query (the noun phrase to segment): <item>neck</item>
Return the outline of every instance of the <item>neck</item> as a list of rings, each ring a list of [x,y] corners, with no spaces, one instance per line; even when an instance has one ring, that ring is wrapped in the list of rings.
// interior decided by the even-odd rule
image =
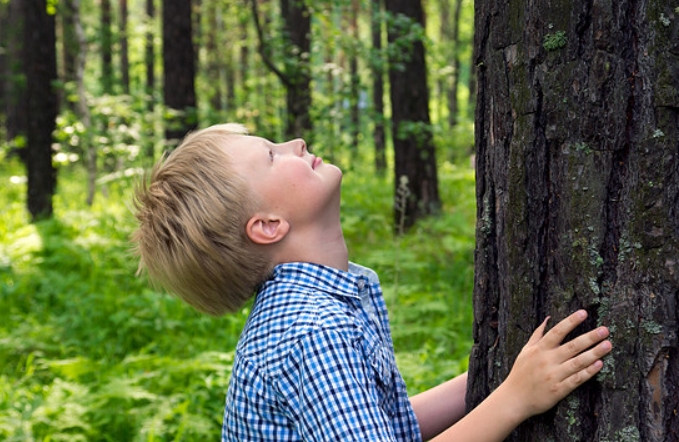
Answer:
[[[340,224],[333,228],[315,229],[303,231],[291,232],[279,245],[279,249],[275,252],[274,264],[279,264],[289,262],[308,262],[335,268],[346,271],[348,270],[348,251]]]

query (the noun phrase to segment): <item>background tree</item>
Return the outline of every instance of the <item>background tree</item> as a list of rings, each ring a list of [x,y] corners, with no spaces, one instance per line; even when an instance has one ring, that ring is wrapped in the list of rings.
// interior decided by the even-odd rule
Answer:
[[[194,49],[192,37],[192,13],[191,0],[164,0],[162,9],[163,37],[163,88],[164,104],[168,108],[165,132],[166,139],[171,143],[183,138],[185,134],[197,126],[196,111]]]
[[[310,115],[311,103],[310,76],[309,61],[311,45],[311,12],[304,1],[288,0],[280,0],[281,32],[283,40],[282,69],[277,66],[273,57],[274,53],[271,46],[270,36],[266,36],[260,18],[258,0],[251,0],[252,11],[259,41],[259,51],[265,64],[279,79],[286,89],[286,112],[284,133],[286,138],[310,136],[312,127]]]
[[[68,91],[76,81],[77,69],[77,63],[79,44],[76,29],[76,22],[79,22],[79,17],[78,2],[68,1],[58,2],[58,38],[60,50],[60,56],[58,64],[59,71],[58,72],[59,77],[64,86],[59,91],[59,102],[68,108],[73,108],[73,101],[68,95]]]
[[[7,4],[7,27],[4,31],[7,39],[6,46],[6,57],[3,88],[5,92],[5,119],[6,139],[11,142],[13,147],[25,161],[25,150],[16,148],[25,147],[25,137],[27,132],[28,116],[26,112],[26,89],[25,78],[22,72],[23,42],[23,33],[24,13],[21,1],[13,0]]]
[[[156,101],[154,94],[156,86],[155,61],[155,55],[156,53],[154,41],[155,33],[154,34],[155,12],[155,0],[145,0],[144,17],[145,30],[144,37],[144,55],[145,77],[143,83],[145,86],[146,108],[149,114],[152,114]],[[152,162],[154,158],[154,146],[151,136],[151,141],[146,141],[143,156],[146,161]],[[151,135],[154,133],[151,127],[147,132]]]
[[[371,41],[373,52],[370,65],[373,78],[372,85],[373,123],[373,139],[375,151],[375,169],[380,174],[384,173],[387,165],[386,160],[386,134],[384,110],[384,73],[386,64],[382,53],[383,25],[383,4],[382,0],[371,0]]]
[[[4,127],[4,123],[6,115],[6,88],[5,86],[8,73],[7,55],[8,41],[8,30],[9,26],[8,15],[8,8],[7,3],[0,2],[0,127]],[[5,135],[6,134],[0,133],[0,143]]]
[[[553,323],[579,307],[590,311],[589,328],[601,324],[609,326],[614,348],[600,375],[547,413],[519,426],[509,441],[670,441],[679,439],[679,357],[677,331],[679,280],[679,156],[679,18],[673,6],[663,0],[640,2],[571,0],[497,3],[491,0],[476,0],[476,61],[479,85],[476,117],[478,218],[476,251],[474,348],[470,362],[469,406],[473,407],[505,378],[513,361],[535,326],[549,314]]]
[[[114,77],[113,68],[113,14],[111,0],[101,0],[100,9],[100,35],[99,39],[100,43],[101,69],[101,84],[104,94],[113,94]]]
[[[360,110],[361,81],[359,71],[359,63],[360,33],[359,26],[360,4],[358,0],[352,0],[348,13],[348,33],[352,42],[348,49],[349,63],[349,126],[348,130],[351,135],[350,148],[352,151],[356,151],[360,143],[361,127]]]
[[[396,209],[395,220],[405,228],[412,226],[416,219],[436,212],[440,209],[436,157],[429,111],[429,97],[423,40],[424,16],[421,1],[403,0],[385,0],[385,10],[391,14],[388,24],[389,56],[389,75],[392,118],[392,133],[395,163]],[[403,183],[407,183],[409,196],[403,199],[398,193],[399,188]]]
[[[130,94],[129,54],[128,33],[128,0],[119,0],[119,16],[120,48],[120,64],[121,80],[124,94]]]
[[[50,217],[53,211],[52,197],[56,189],[56,171],[52,163],[52,133],[55,127],[58,108],[56,92],[53,83],[57,80],[55,23],[54,10],[49,10],[46,0],[37,0],[29,2],[22,2],[24,47],[22,53],[22,70],[25,78],[26,94],[25,110],[28,117],[26,138],[28,187],[27,206],[33,220]]]
[[[457,124],[458,110],[458,88],[460,80],[460,69],[461,65],[460,58],[460,18],[462,7],[462,0],[455,0],[455,2],[452,19],[452,27],[449,23],[442,31],[448,41],[453,45],[453,49],[450,63],[452,68],[452,73],[448,90],[448,124],[452,127]],[[441,6],[447,2],[443,1]]]
[[[97,146],[93,141],[90,129],[92,123],[90,107],[85,85],[85,78],[86,58],[88,51],[87,42],[82,24],[80,10],[80,0],[62,0],[62,6],[68,13],[69,31],[72,35],[67,50],[64,44],[64,51],[72,54],[72,71],[69,80],[75,82],[75,102],[72,107],[75,114],[82,123],[85,129],[82,134],[80,145],[86,156],[87,182],[87,191],[86,202],[89,207],[93,204],[95,193],[98,168],[97,163]]]

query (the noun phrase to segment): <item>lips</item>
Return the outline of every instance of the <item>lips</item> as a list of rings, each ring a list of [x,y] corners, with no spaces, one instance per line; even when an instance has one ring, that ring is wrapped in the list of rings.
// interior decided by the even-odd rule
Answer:
[[[322,158],[313,156],[315,157],[312,160],[312,169],[316,169],[322,162]]]

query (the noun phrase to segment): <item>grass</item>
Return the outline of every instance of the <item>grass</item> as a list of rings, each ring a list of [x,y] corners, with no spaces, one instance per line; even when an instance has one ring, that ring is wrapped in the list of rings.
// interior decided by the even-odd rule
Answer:
[[[152,290],[143,278],[135,278],[136,263],[130,253],[129,236],[135,226],[130,208],[131,182],[123,180],[107,184],[107,198],[99,193],[92,208],[84,206],[84,172],[74,167],[61,169],[54,219],[30,225],[25,209],[23,171],[18,163],[5,160],[0,171],[0,417],[0,439],[8,441],[213,441],[220,432],[223,403],[231,368],[233,352],[249,309],[218,319],[201,316],[172,297]],[[380,274],[389,308],[397,360],[411,393],[419,392],[466,370],[471,341],[472,310],[471,305],[475,208],[473,172],[466,167],[444,164],[439,173],[444,206],[442,215],[423,221],[406,235],[395,239],[392,234],[391,181],[355,170],[345,175],[343,194],[343,223],[352,261],[372,267]]]

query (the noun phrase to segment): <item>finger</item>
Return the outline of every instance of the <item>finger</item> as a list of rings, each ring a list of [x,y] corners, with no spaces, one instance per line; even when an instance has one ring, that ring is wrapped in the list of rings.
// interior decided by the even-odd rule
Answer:
[[[599,327],[579,336],[561,346],[560,350],[563,361],[572,358],[578,354],[604,340],[609,336],[609,331],[607,327]]]
[[[552,346],[558,346],[570,332],[571,332],[587,318],[587,312],[584,310],[578,310],[555,325],[544,337],[545,344]]]
[[[528,341],[526,345],[533,345],[537,343],[544,335],[544,331],[550,318],[549,315],[542,323],[541,325],[536,328]]]
[[[611,351],[612,347],[610,341],[604,341],[587,351],[583,352],[572,358],[563,366],[568,370],[564,373],[564,377],[569,376],[588,367],[593,364]]]
[[[590,379],[600,371],[603,367],[602,357],[609,353],[612,349],[611,341],[605,341],[588,351],[583,353],[572,359],[570,364],[564,364],[569,367],[569,371],[565,372],[563,384],[571,388],[575,388]]]

